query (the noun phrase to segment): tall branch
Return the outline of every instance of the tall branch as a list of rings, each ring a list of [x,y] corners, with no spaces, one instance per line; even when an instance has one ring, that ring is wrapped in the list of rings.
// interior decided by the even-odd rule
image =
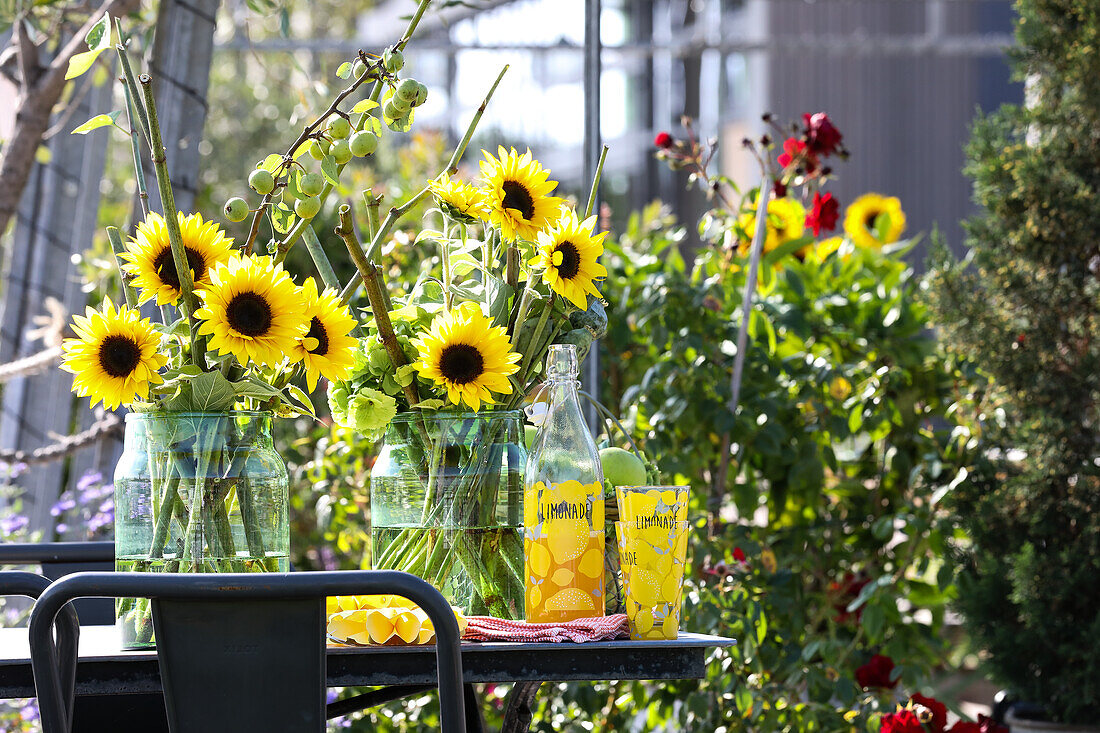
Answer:
[[[49,125],[52,111],[63,93],[66,84],[65,75],[71,58],[86,48],[85,37],[98,20],[106,13],[112,15],[125,15],[137,9],[140,0],[106,0],[58,51],[48,65],[35,72],[28,72],[30,58],[21,52],[20,65],[31,79],[24,78],[18,90],[14,116],[16,124],[11,136],[4,146],[0,166],[0,234],[5,231],[17,209],[34,164],[36,152]],[[22,26],[21,18],[15,25]]]

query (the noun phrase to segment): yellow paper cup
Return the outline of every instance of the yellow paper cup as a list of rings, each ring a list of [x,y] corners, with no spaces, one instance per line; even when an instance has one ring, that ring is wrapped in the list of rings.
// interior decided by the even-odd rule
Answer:
[[[619,521],[632,522],[641,527],[659,520],[679,522],[687,521],[688,500],[689,486],[621,486],[616,488],[616,497],[619,513]]]
[[[679,628],[684,571],[690,524],[685,522],[639,527],[636,522],[616,522],[616,530],[631,639],[676,639]]]

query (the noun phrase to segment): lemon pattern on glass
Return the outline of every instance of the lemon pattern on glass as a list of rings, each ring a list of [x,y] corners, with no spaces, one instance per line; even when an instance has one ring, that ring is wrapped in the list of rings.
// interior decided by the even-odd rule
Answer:
[[[683,579],[689,527],[688,522],[648,523],[642,528],[637,521],[619,521],[616,525],[621,570],[626,591],[626,609],[632,639],[677,639],[681,609]]]
[[[526,491],[524,499],[525,535],[526,620],[536,623],[554,623],[605,615],[604,566],[604,511],[602,486],[597,483],[583,484],[575,479],[547,486],[544,482],[537,482]]]

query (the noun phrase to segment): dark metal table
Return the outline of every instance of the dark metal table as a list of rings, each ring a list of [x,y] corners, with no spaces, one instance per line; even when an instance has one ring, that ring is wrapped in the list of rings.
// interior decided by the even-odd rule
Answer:
[[[621,641],[578,644],[566,643],[462,643],[463,681],[469,683],[503,683],[510,682],[698,679],[704,677],[707,650],[734,645],[734,639],[683,632],[676,641]],[[80,654],[76,678],[76,695],[111,695],[155,692],[162,689],[155,651],[120,651],[118,631],[112,626],[81,627]],[[432,685],[436,679],[436,660],[433,646],[381,646],[359,647],[329,646],[326,660],[329,687]],[[19,698],[35,696],[26,629],[0,629],[0,698]]]

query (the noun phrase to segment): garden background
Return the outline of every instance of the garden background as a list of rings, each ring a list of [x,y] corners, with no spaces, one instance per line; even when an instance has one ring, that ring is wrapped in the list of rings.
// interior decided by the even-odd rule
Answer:
[[[586,374],[586,387],[613,409],[663,471],[693,487],[693,514],[702,524],[693,551],[686,629],[736,636],[738,649],[714,655],[706,681],[658,687],[632,682],[543,688],[535,723],[540,730],[879,730],[880,716],[915,692],[934,694],[965,718],[985,710],[994,692],[951,603],[957,595],[950,548],[966,540],[944,501],[967,480],[978,430],[961,416],[982,399],[974,365],[936,341],[924,272],[932,240],[957,253],[965,252],[962,220],[975,212],[964,149],[975,113],[1024,99],[1007,59],[1017,12],[1006,0],[743,0],[604,0],[601,13],[600,139],[611,148],[603,179],[600,227],[610,231],[603,291],[612,324]],[[335,68],[358,49],[380,49],[400,36],[411,2],[164,1],[140,6],[137,44],[164,78],[158,91],[181,209],[217,212],[253,166],[341,84]],[[470,147],[529,146],[573,197],[586,191],[585,12],[584,0],[446,1],[422,23],[407,69],[432,90],[412,132],[359,166],[345,182],[347,197],[372,184],[395,202],[440,168],[501,63],[511,66]],[[102,146],[68,133],[92,115],[119,107],[107,62],[67,87],[4,238],[0,364],[56,349],[59,322],[118,287],[104,224],[132,221],[134,191],[127,141],[99,130]],[[655,155],[658,132],[685,141],[684,115],[717,151],[713,167],[747,192],[759,176],[742,141],[771,133],[764,113],[783,123],[824,109],[843,132],[850,159],[836,162],[829,188],[845,207],[869,190],[901,199],[906,232],[868,247],[777,251],[765,262],[738,412],[727,407],[744,271],[733,265],[726,211],[687,175]],[[110,533],[110,477],[120,449],[118,421],[69,399],[71,376],[57,370],[4,374],[0,450],[32,452],[86,430],[83,445],[62,444],[60,461],[7,461],[0,511],[4,540],[99,538]],[[369,500],[364,488],[377,447],[329,423],[301,419],[281,425],[279,444],[292,470],[293,562],[300,569],[369,567]],[[384,250],[390,282],[410,282],[436,259],[412,245],[422,219],[415,211]],[[412,731],[434,720],[428,696],[410,708],[397,705],[341,725]],[[67,29],[64,3],[46,3],[30,33]],[[0,85],[0,100],[14,100],[20,76],[13,71]],[[337,216],[328,206],[313,226],[331,232]],[[13,123],[0,112],[0,136],[10,136]],[[19,3],[3,3],[8,23]]]

